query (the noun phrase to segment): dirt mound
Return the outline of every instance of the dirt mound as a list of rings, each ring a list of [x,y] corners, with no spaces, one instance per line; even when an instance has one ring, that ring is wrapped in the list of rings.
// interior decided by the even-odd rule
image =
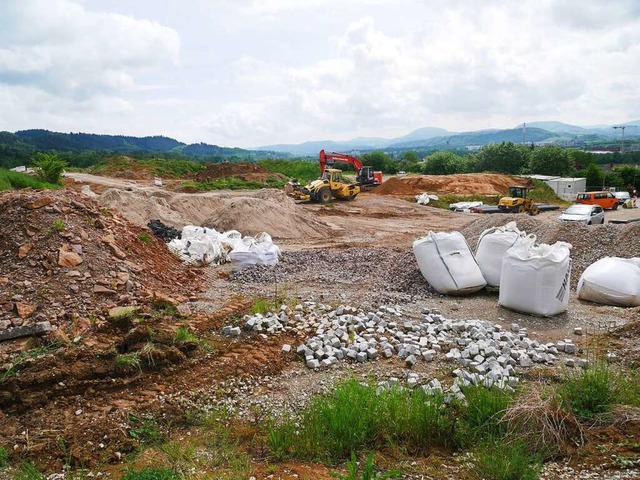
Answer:
[[[507,175],[495,174],[458,174],[456,175],[430,175],[397,177],[391,178],[375,189],[373,193],[381,195],[403,195],[407,196],[416,195],[426,192],[440,194],[473,195],[501,195],[508,192],[508,186],[522,184],[525,180]]]
[[[76,336],[78,331],[89,332],[113,307],[142,305],[150,301],[154,292],[179,298],[198,289],[199,281],[195,274],[181,265],[159,239],[155,239],[144,230],[103,208],[94,200],[65,190],[53,192],[9,193],[0,196],[0,287],[0,330],[48,320],[56,329]]]
[[[201,182],[206,182],[231,177],[238,178],[242,180],[259,182],[264,183],[270,178],[285,179],[284,175],[269,172],[255,163],[226,163],[209,163],[203,171],[197,173],[195,177],[196,181]]]
[[[576,286],[582,272],[591,264],[598,260],[607,256],[632,257],[640,257],[640,225],[636,224],[617,225],[611,224],[588,226],[570,222],[542,221],[536,217],[531,217],[523,214],[510,216],[507,220],[503,215],[484,215],[461,230],[471,248],[475,250],[478,238],[484,230],[497,226],[501,226],[510,221],[516,221],[518,228],[536,236],[538,243],[552,244],[558,241],[570,242],[573,247],[571,251],[572,265],[572,286]]]
[[[101,195],[99,200],[102,204],[118,211],[132,222],[142,226],[154,219],[159,219],[164,223],[180,229],[186,225],[200,225],[221,230],[237,230],[245,235],[255,235],[265,231],[275,239],[316,238],[327,237],[331,228],[326,224],[304,214],[302,209],[282,191],[275,189],[264,189],[253,192],[249,191],[231,193],[227,192],[213,192],[198,194],[176,194],[159,191],[136,190],[132,191],[112,189]]]

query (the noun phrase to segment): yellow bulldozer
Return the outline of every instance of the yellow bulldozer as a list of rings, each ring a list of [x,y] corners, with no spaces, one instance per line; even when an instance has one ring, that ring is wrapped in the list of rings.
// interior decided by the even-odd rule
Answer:
[[[536,203],[527,195],[531,187],[521,186],[509,186],[509,195],[501,198],[498,203],[498,207],[501,212],[523,213],[527,212],[531,215],[536,215],[539,213],[539,209]]]
[[[337,169],[326,168],[323,173],[321,178],[310,182],[307,186],[303,186],[297,182],[293,182],[288,185],[289,190],[288,194],[297,200],[310,200],[325,204],[335,198],[342,200],[352,200],[361,192],[361,187],[357,184],[352,184],[344,182],[341,170]]]

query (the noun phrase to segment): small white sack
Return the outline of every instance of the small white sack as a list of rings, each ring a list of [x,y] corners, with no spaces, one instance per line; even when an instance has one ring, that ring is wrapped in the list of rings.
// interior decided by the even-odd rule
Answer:
[[[640,306],[640,258],[605,257],[589,266],[580,277],[577,289],[578,298],[589,301],[602,304],[629,307]]]
[[[508,250],[503,257],[500,284],[499,305],[517,311],[542,316],[552,316],[564,312],[568,307],[569,295],[571,266],[570,255],[571,244],[564,242],[557,242],[553,245],[541,244],[535,244],[535,236],[529,235]]]
[[[491,228],[484,231],[480,236],[476,247],[475,258],[488,285],[495,287],[499,287],[502,267],[502,259],[507,250],[526,237],[526,232],[520,231],[517,227],[516,222],[512,221],[503,226]]]
[[[477,263],[462,234],[458,232],[448,233],[444,232],[434,233],[430,231],[427,236],[418,239],[413,242],[413,249],[419,267],[422,274],[427,281],[438,293],[454,295],[468,295],[481,289],[487,284]]]

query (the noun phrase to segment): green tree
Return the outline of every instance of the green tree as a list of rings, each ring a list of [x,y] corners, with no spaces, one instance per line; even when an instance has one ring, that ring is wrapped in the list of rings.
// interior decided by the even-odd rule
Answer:
[[[586,177],[586,186],[592,188],[597,187],[601,187],[603,183],[604,173],[602,169],[597,165],[592,163],[588,165],[585,169],[579,171],[577,176]]]
[[[476,155],[477,167],[478,171],[483,172],[492,172],[508,174],[521,174],[529,163],[529,147],[522,145],[517,145],[511,142],[503,142],[499,144],[495,143],[485,145]]]
[[[418,163],[419,159],[417,154],[413,151],[408,151],[403,154],[403,155],[401,160],[408,163]]]
[[[32,163],[37,173],[38,177],[42,180],[52,184],[61,184],[62,174],[67,164],[67,163],[59,159],[57,155],[38,152],[32,160]]]
[[[631,189],[637,189],[640,184],[640,167],[635,166],[631,165],[624,165],[613,168],[613,170],[618,174],[621,179],[622,185],[624,188]]]
[[[423,170],[424,174],[439,175],[462,173],[466,170],[467,163],[464,158],[457,155],[449,151],[440,151],[426,157]]]
[[[575,149],[568,150],[568,154],[574,166],[578,170],[585,169],[588,165],[596,163],[595,155],[594,154]]]
[[[555,145],[548,145],[534,149],[531,153],[530,166],[531,172],[537,174],[563,176],[569,176],[574,170],[572,162],[567,150]]]

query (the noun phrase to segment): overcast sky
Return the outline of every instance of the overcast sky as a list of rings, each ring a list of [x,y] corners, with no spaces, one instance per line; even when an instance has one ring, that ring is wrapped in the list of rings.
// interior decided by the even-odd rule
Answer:
[[[513,127],[523,122],[554,120],[581,125],[616,123],[640,119],[640,0],[231,0],[0,0],[0,130],[14,131],[29,128],[143,136],[162,134],[182,141],[246,147],[327,139],[342,140],[360,136],[396,137],[421,127],[434,126],[454,131]]]

